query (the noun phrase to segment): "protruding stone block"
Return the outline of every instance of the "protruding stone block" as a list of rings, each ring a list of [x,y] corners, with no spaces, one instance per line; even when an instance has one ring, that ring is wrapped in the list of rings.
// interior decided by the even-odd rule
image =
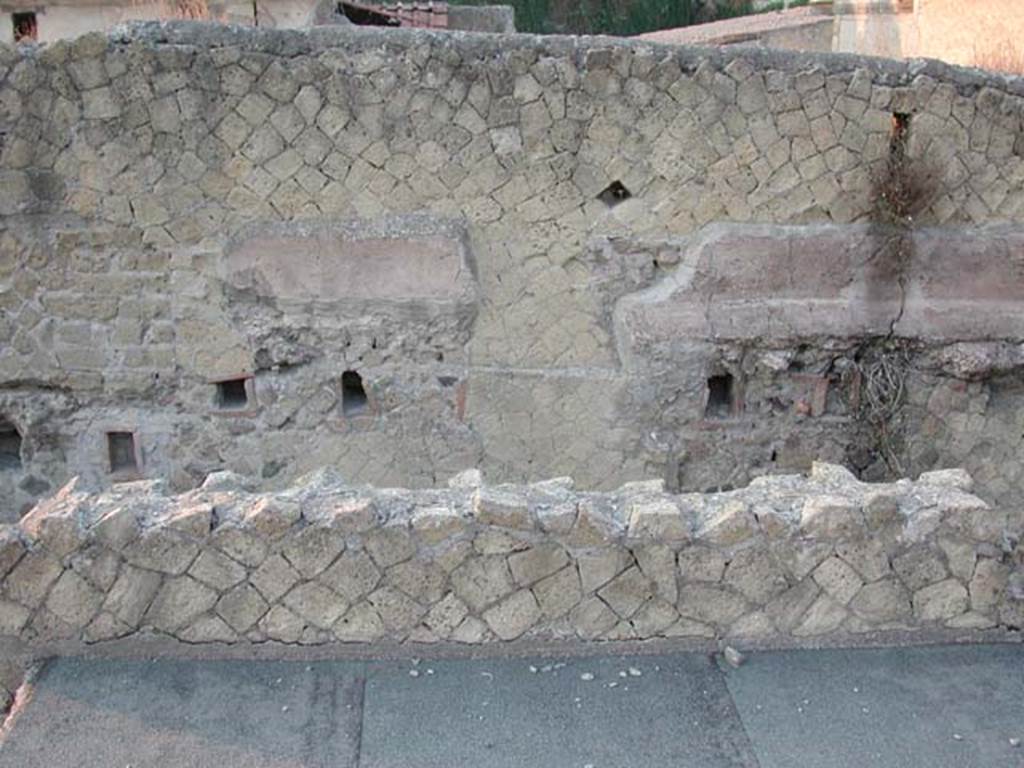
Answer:
[[[475,519],[482,524],[524,530],[531,530],[535,527],[526,496],[511,491],[489,488],[479,488],[473,496],[473,511]]]
[[[757,522],[746,503],[738,500],[729,500],[712,510],[708,517],[700,523],[696,538],[709,544],[727,547],[737,545],[754,537],[758,532]]]
[[[854,539],[863,537],[865,533],[864,516],[860,506],[843,497],[831,496],[818,496],[807,499],[803,505],[800,526],[803,534],[824,540]]]
[[[684,518],[682,509],[673,501],[666,498],[633,501],[627,508],[628,521],[627,534],[632,539],[652,539],[658,541],[684,542],[689,540],[691,535],[690,522]]]
[[[130,505],[124,505],[114,509],[107,513],[94,524],[90,530],[95,539],[115,551],[121,551],[135,540],[140,534],[140,528],[134,511]]]
[[[418,507],[413,511],[410,522],[413,531],[419,539],[428,544],[436,544],[464,533],[467,529],[469,521],[464,518],[459,510],[449,506],[437,505],[432,505],[425,507]]]

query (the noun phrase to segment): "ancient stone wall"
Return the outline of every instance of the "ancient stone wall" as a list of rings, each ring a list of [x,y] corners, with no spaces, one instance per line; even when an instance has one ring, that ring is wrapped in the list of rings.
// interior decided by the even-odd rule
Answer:
[[[1024,432],[1021,221],[1024,216],[1024,86],[1017,81],[939,65],[749,50],[716,51],[604,40],[331,29],[294,32],[153,24],[40,48],[0,48],[0,489],[0,515],[12,522],[74,475],[91,488],[131,479],[163,479],[176,491],[197,487],[210,472],[232,470],[274,490],[323,465],[352,481],[429,488],[471,465],[499,481],[522,482],[565,473],[590,490],[642,478],[662,478],[670,490],[730,489],[768,472],[806,470],[815,457],[843,463],[874,479],[965,465],[984,499],[1012,509],[1024,489],[1020,457]],[[885,219],[886,168],[903,157],[918,182],[913,217]]]
[[[143,633],[170,636],[189,643],[488,642],[534,639],[736,638],[761,641],[853,636],[869,633],[1020,628],[1024,622],[1024,564],[1018,544],[1023,518],[992,509],[970,493],[971,479],[961,469],[930,473],[915,481],[864,485],[840,466],[816,464],[810,476],[762,477],[743,490],[707,495],[665,493],[659,482],[628,484],[611,494],[577,492],[568,478],[524,486],[482,486],[478,471],[461,474],[446,490],[384,490],[347,486],[322,471],[281,493],[250,493],[238,476],[217,472],[199,490],[168,497],[158,481],[125,484],[99,495],[82,493],[73,483],[0,535],[0,633],[41,649],[61,639],[91,643]]]

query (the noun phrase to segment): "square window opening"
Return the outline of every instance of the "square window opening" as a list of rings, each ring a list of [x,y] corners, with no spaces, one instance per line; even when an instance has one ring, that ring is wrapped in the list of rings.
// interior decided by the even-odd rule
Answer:
[[[734,382],[731,373],[710,376],[707,380],[707,400],[705,414],[706,418],[721,419],[730,417],[733,413],[735,400],[734,395]]]
[[[21,454],[22,438],[16,427],[4,418],[0,417],[0,471],[7,469],[19,469],[22,465]]]
[[[249,398],[246,378],[239,378],[217,382],[217,406],[224,410],[238,410],[246,408],[249,404]]]
[[[342,411],[345,416],[353,416],[369,412],[369,402],[362,378],[356,371],[345,371],[342,376]]]
[[[11,14],[13,27],[13,39],[15,43],[24,42],[35,42],[38,38],[38,29],[36,15],[34,12],[20,12]]]
[[[111,474],[122,473],[137,473],[139,470],[134,433],[129,432],[108,432],[107,437],[108,455]]]

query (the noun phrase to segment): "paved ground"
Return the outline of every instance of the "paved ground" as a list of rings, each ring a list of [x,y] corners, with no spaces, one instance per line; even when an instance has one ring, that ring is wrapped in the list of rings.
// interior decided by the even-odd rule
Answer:
[[[7,768],[494,768],[517,766],[564,768],[780,768],[870,766],[877,768],[1024,768],[1024,748],[1010,741],[1024,738],[1024,647],[1006,645],[839,651],[801,651],[753,654],[740,669],[721,669],[706,656],[691,654],[602,658],[359,662],[155,661],[88,661],[69,659],[52,662],[37,679],[33,693],[0,747],[0,766]]]

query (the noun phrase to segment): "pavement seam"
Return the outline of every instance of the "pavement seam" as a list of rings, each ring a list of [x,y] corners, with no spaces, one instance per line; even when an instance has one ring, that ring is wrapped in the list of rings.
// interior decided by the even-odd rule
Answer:
[[[742,758],[747,768],[761,768],[761,764],[752,740],[740,712],[728,682],[728,671],[722,668],[719,656],[713,656],[711,662],[721,680],[721,683],[726,695],[726,701],[725,705],[729,711],[725,716],[731,716],[739,726],[742,737],[740,746]]]
[[[365,701],[366,675],[361,675],[357,678],[356,697],[355,705],[358,709],[358,715],[357,728],[354,737],[354,768],[359,768],[361,761],[362,739],[365,717]]]

